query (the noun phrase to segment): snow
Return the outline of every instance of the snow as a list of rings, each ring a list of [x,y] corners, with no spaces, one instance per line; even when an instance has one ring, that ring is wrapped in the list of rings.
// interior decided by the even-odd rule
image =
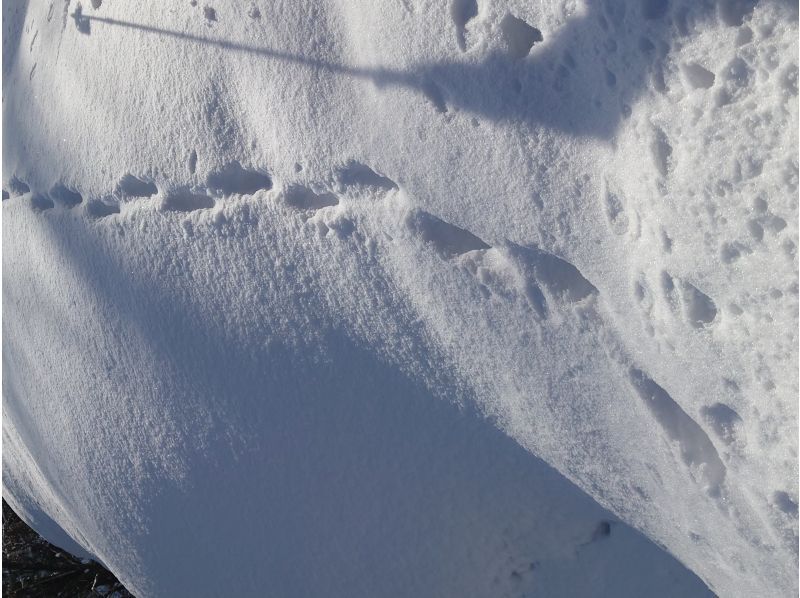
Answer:
[[[798,199],[797,8],[785,0],[478,1],[270,2],[263,0],[145,2],[3,1],[3,494],[22,518],[60,548],[103,562],[136,596],[186,595],[465,596],[789,596],[797,593]]]

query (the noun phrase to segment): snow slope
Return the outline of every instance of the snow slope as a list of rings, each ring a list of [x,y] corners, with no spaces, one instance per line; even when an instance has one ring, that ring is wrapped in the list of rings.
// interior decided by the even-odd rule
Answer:
[[[11,197],[3,202],[3,490],[12,507],[50,541],[103,562],[138,596],[184,595],[467,596],[695,596],[791,596],[797,592],[798,198],[797,8],[785,0],[645,1],[386,0],[150,2],[3,1],[3,188]]]

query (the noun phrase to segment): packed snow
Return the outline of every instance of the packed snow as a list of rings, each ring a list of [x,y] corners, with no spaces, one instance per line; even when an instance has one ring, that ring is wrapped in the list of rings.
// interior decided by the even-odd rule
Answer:
[[[165,0],[3,0],[3,496],[48,541],[106,566],[137,596],[219,595],[330,596],[793,596],[798,591],[798,13],[794,0],[308,0]]]

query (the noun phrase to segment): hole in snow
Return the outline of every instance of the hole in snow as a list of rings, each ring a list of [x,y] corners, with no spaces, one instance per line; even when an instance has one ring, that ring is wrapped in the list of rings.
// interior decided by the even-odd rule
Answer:
[[[613,232],[619,235],[623,234],[628,230],[629,220],[625,212],[625,208],[621,198],[606,184],[604,190],[605,210],[608,222]]]
[[[597,294],[598,290],[588,281],[574,265],[552,254],[533,247],[525,247],[515,246],[516,255],[525,269],[531,271],[534,278],[543,285],[553,296],[562,298],[570,302],[576,302],[581,301],[593,294]]]
[[[696,63],[688,63],[681,66],[681,71],[686,82],[694,89],[709,89],[714,85],[715,79],[715,74]]]
[[[672,398],[666,391],[640,370],[631,367],[629,374],[631,383],[651,413],[670,439],[678,443],[684,463],[691,468],[699,470],[699,475],[707,485],[710,495],[718,495],[726,474],[726,469],[707,434]]]
[[[124,196],[135,197],[149,197],[156,194],[159,191],[154,183],[140,179],[130,174],[127,174],[122,177],[117,186],[117,191]]]
[[[100,200],[92,200],[87,203],[86,208],[87,213],[92,217],[97,218],[102,218],[120,213],[120,208],[119,204],[110,204]]]
[[[197,154],[196,150],[192,150],[189,155],[188,162],[188,167],[190,174],[194,174],[196,170],[197,160]]]
[[[717,436],[727,444],[732,444],[736,439],[737,429],[742,421],[738,413],[728,406],[722,403],[716,403],[710,406],[704,407],[701,410],[702,416]]]
[[[14,196],[22,195],[30,192],[29,186],[23,181],[19,179],[15,176],[12,176],[10,180],[8,185],[10,193]]]
[[[41,211],[48,210],[54,207],[54,204],[52,200],[46,196],[38,193],[34,193],[31,198],[31,203],[34,209]]]
[[[68,188],[62,184],[58,184],[53,187],[49,193],[50,197],[51,197],[63,205],[68,208],[72,208],[82,203],[83,199],[80,193],[77,192]]]
[[[465,28],[467,22],[478,15],[478,5],[476,0],[452,0],[450,11],[452,19],[456,27],[457,35],[457,42],[459,47],[462,51],[466,51]]]
[[[212,208],[214,205],[214,200],[210,197],[206,195],[193,193],[187,190],[180,190],[171,192],[164,197],[159,208],[163,211],[190,212],[195,210]]]
[[[729,243],[724,243],[721,248],[720,253],[720,257],[723,263],[728,264],[732,263],[742,257],[742,253],[750,253],[748,247],[737,242],[731,242]]]
[[[397,184],[389,178],[381,175],[365,165],[351,160],[346,166],[339,170],[339,181],[346,186],[356,186],[373,187],[387,191],[398,188]]]
[[[662,240],[662,248],[665,253],[672,253],[673,241],[669,236],[666,231],[662,230],[661,232]]]
[[[783,230],[787,225],[786,221],[782,218],[778,216],[772,215],[767,217],[762,221],[765,227],[772,232],[777,233]]]
[[[795,518],[798,518],[798,505],[796,501],[792,499],[788,493],[783,491],[776,491],[773,495],[773,502],[776,507],[783,512]]]
[[[337,197],[332,193],[326,192],[319,194],[304,186],[300,185],[291,185],[284,192],[284,197],[287,204],[296,209],[315,210],[338,205],[339,201]]]
[[[651,148],[653,159],[656,167],[660,175],[666,178],[669,168],[669,159],[672,153],[672,148],[668,141],[667,137],[663,130],[659,128],[655,128]]]
[[[757,241],[762,241],[764,235],[764,231],[762,226],[756,219],[752,219],[747,222],[747,226],[748,230],[753,237]]]
[[[536,42],[544,41],[541,31],[509,13],[503,19],[500,24],[502,34],[510,55],[515,59],[520,59],[525,57]]]
[[[268,190],[272,188],[272,182],[270,177],[266,174],[260,172],[244,169],[237,160],[228,164],[221,169],[208,175],[207,183],[210,188],[225,195],[235,194],[246,195],[251,195],[260,190]]]
[[[712,299],[694,286],[689,283],[683,283],[683,297],[687,315],[691,324],[696,328],[701,328],[706,324],[710,324],[715,318],[717,313],[717,309]]]
[[[423,241],[433,246],[437,253],[446,258],[451,258],[475,250],[487,249],[491,247],[478,237],[466,230],[446,222],[426,212],[417,211],[409,216],[408,224],[411,229],[420,236]]]
[[[547,304],[544,294],[536,283],[529,280],[526,284],[524,290],[528,302],[534,310],[540,319],[545,319],[548,313]]]
[[[216,21],[217,17],[216,12],[214,8],[206,5],[203,9],[204,16],[207,21]]]

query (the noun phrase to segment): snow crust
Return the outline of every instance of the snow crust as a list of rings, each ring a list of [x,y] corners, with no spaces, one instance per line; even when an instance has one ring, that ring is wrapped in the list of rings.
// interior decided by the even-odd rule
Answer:
[[[3,1],[3,347],[3,491],[15,510],[53,543],[106,564],[136,596],[186,595],[467,596],[695,596],[790,596],[797,593],[798,199],[797,7],[782,0],[536,2],[467,0],[133,2]]]

